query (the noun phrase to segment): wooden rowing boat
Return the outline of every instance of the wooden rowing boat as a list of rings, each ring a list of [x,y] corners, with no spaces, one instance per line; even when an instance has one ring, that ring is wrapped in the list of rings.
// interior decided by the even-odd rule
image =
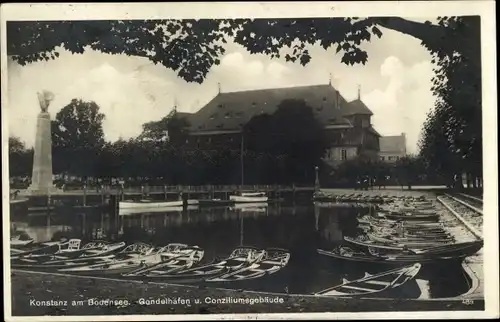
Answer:
[[[342,284],[317,292],[316,295],[349,297],[371,295],[382,292],[389,289],[393,289],[401,286],[415,278],[421,267],[421,263],[416,263],[409,266],[394,269],[374,275],[366,273],[364,277],[353,281],[344,280]]]
[[[429,256],[428,254],[393,254],[385,255],[367,254],[363,252],[356,251],[348,247],[343,246],[330,250],[317,249],[318,254],[338,259],[357,262],[392,265],[398,265],[420,263],[422,264],[427,263],[434,263],[452,260],[461,260],[468,256],[465,254],[457,254],[453,256],[442,256],[439,254]]]
[[[144,209],[144,210],[156,208],[160,208],[179,207],[191,205],[198,205],[198,200],[188,199],[189,200],[165,201],[142,200],[136,201],[119,201],[119,210],[130,209]]]
[[[111,243],[104,241],[93,241],[86,244],[81,248],[73,251],[68,251],[57,254],[51,255],[50,254],[45,257],[31,258],[24,258],[22,257],[14,261],[11,265],[18,268],[24,267],[35,268],[62,268],[71,266],[86,265],[91,262],[96,263],[93,259],[99,257],[103,257],[110,256],[124,247],[126,243],[122,242]]]
[[[404,212],[398,213],[389,212],[387,213],[378,213],[378,216],[382,218],[392,219],[396,220],[413,221],[419,221],[436,222],[440,219],[439,215],[435,214],[417,214],[408,212]]]
[[[237,248],[225,259],[206,265],[189,268],[171,273],[158,270],[147,272],[143,276],[150,279],[174,280],[177,282],[197,282],[207,280],[205,279],[216,277],[250,265],[262,259],[265,255],[265,250],[258,249],[254,247],[243,246]]]
[[[261,260],[257,261],[252,264],[216,277],[205,280],[208,282],[230,282],[254,279],[267,275],[276,273],[288,264],[290,257],[290,252],[287,250],[275,248],[266,249],[264,257]]]
[[[108,256],[98,257],[90,260],[90,262],[98,262],[94,264],[81,266],[82,265],[74,265],[70,267],[59,269],[60,272],[68,272],[82,274],[118,274],[136,269],[144,265],[148,265],[155,264],[161,260],[161,254],[167,250],[167,246],[163,247],[157,248],[149,244],[141,243],[136,243],[128,246],[118,253],[112,256]],[[76,263],[81,262],[77,260]]]
[[[197,246],[187,246],[183,244],[169,244],[169,251],[165,252],[161,255],[161,262],[156,265],[148,267],[142,267],[130,272],[121,274],[125,276],[139,276],[152,273],[157,274],[172,274],[176,272],[188,269],[197,264],[203,259],[204,254],[204,250]]]
[[[372,233],[367,233],[367,235],[370,239],[378,242],[390,244],[391,243],[395,243],[407,245],[408,247],[419,246],[432,246],[452,243],[455,239],[429,239],[413,238],[409,238],[390,236],[386,235],[382,236]]]
[[[260,203],[264,202],[264,203],[268,202],[268,197],[267,197],[265,192],[257,192],[253,193],[241,193],[241,195],[230,195],[229,200],[234,202],[237,203]]]

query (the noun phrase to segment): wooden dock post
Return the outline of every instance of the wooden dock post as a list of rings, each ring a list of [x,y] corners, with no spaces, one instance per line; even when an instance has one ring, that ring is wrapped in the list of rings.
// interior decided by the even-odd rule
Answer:
[[[119,197],[121,198],[116,198],[117,200],[121,199],[122,201],[126,200],[124,198],[124,185],[125,184],[121,183],[121,187],[119,192],[120,196]]]
[[[296,187],[294,182],[292,185],[292,192],[293,200],[295,203],[296,195]]]
[[[167,190],[167,186],[165,185],[163,186],[164,194],[164,200],[167,200],[168,198]]]
[[[87,190],[87,186],[86,183],[83,187],[83,205],[85,208],[86,204]]]

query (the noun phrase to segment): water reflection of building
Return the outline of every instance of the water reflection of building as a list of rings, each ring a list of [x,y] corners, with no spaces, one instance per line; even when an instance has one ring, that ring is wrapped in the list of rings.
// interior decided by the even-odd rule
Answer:
[[[330,242],[338,242],[343,241],[344,234],[342,228],[342,220],[347,216],[352,216],[352,208],[336,207],[323,207],[317,204],[316,203],[315,208],[316,230],[320,232],[320,235],[323,240]]]
[[[241,217],[246,218],[256,218],[261,216],[276,215],[280,213],[281,207],[261,207],[253,204],[251,207],[241,207],[231,208],[227,207],[198,209],[194,210],[188,209],[184,211],[175,211],[159,213],[142,213],[120,216],[120,219],[123,223],[124,227],[140,227],[144,229],[150,229],[154,232],[154,227],[163,226],[161,227],[180,226],[184,224],[209,223],[218,221],[235,220]]]
[[[60,225],[50,225],[45,227],[28,227],[20,228],[19,231],[26,233],[29,237],[33,238],[35,242],[41,242],[48,241],[55,237],[59,233],[63,233],[61,234],[67,233],[72,231],[72,228],[70,226]]]

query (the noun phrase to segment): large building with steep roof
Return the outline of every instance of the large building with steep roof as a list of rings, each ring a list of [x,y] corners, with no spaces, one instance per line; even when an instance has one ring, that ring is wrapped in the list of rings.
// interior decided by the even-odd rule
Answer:
[[[380,147],[379,156],[381,161],[392,163],[396,162],[402,158],[407,155],[406,142],[406,136],[404,132],[400,135],[390,136],[382,136],[380,139]]]
[[[334,164],[363,154],[377,158],[379,150],[379,134],[374,128],[371,122],[372,111],[364,104],[360,98],[350,102],[346,101],[339,92],[331,84],[326,85],[318,85],[294,87],[251,90],[234,92],[221,92],[194,114],[182,113],[181,116],[186,118],[189,123],[189,137],[186,143],[188,147],[215,149],[220,145],[231,146],[236,149],[240,148],[242,128],[252,117],[264,113],[270,114],[274,113],[281,102],[286,99],[292,99],[303,100],[314,109],[314,114],[318,121],[323,125],[330,143],[330,148],[325,155],[325,161]]]

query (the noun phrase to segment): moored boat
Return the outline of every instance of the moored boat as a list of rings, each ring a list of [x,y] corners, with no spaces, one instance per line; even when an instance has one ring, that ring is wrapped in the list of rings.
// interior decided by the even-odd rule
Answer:
[[[147,278],[156,279],[165,279],[174,280],[177,282],[198,282],[203,281],[209,278],[216,277],[252,264],[265,256],[265,250],[258,249],[254,247],[242,246],[233,250],[233,252],[225,259],[217,261],[213,263],[179,271],[172,273],[167,273],[160,270],[156,270],[145,275]]]
[[[185,210],[197,210],[199,206],[195,205],[190,205],[186,206],[171,206],[152,208],[129,208],[119,209],[119,213],[117,213],[121,216],[141,214],[162,213],[180,213],[184,211]]]
[[[210,278],[205,281],[210,282],[229,282],[247,280],[253,279],[276,273],[288,264],[290,257],[290,252],[287,250],[276,248],[269,248],[261,260],[259,260],[252,264],[216,277]]]
[[[239,195],[232,195],[228,198],[232,201],[236,203],[251,203],[268,202],[268,198],[265,192],[254,192],[252,193],[242,193]]]
[[[161,258],[160,256],[167,247],[157,248],[149,244],[139,242],[126,247],[115,255],[92,258],[90,262],[98,261],[98,263],[84,266],[74,265],[71,267],[59,269],[60,272],[69,272],[83,274],[115,274],[130,271],[137,268],[142,265],[146,265],[159,262]],[[78,259],[76,262],[80,262]]]
[[[378,215],[379,218],[384,218],[397,220],[414,221],[423,221],[436,222],[440,219],[439,215],[435,214],[420,214],[407,212],[403,212],[397,213],[389,212],[385,213],[379,212]]]
[[[140,209],[159,208],[176,207],[180,207],[192,205],[198,205],[198,200],[188,199],[189,200],[165,201],[142,200],[136,201],[119,201],[119,210],[126,209]]]
[[[33,243],[34,243],[34,239],[25,234],[19,234],[12,236],[10,239],[10,243],[11,247],[15,247],[22,248]]]
[[[421,263],[421,264],[428,263],[433,263],[452,260],[461,260],[467,256],[466,254],[460,253],[449,256],[443,256],[440,254],[414,254],[410,249],[409,251],[397,252],[393,254],[377,254],[376,250],[371,250],[367,253],[354,250],[348,247],[343,246],[330,250],[317,249],[317,252],[322,255],[328,256],[333,258],[357,262],[372,263],[395,265]]]
[[[11,260],[20,260],[31,261],[35,262],[42,259],[47,258],[56,254],[60,254],[64,252],[74,250],[79,248],[81,241],[80,239],[70,239],[69,241],[65,239],[62,239],[58,241],[53,241],[45,242],[38,244],[33,244],[34,248],[30,249],[26,249],[20,252],[11,255]]]
[[[476,240],[478,241],[464,242],[451,244],[431,247],[421,248],[423,249],[414,250],[416,254],[420,254],[432,256],[436,256],[438,255],[443,257],[464,256],[468,257],[478,252],[482,248],[484,244],[483,240]]]
[[[200,262],[203,258],[204,254],[204,250],[197,246],[190,246],[183,244],[169,244],[167,249],[161,254],[161,262],[155,265],[148,267],[141,267],[135,270],[122,274],[125,276],[140,276],[152,273],[159,273],[170,274],[187,269]]]
[[[329,296],[345,296],[349,297],[371,295],[382,292],[386,290],[399,287],[411,280],[417,275],[421,267],[421,263],[416,263],[412,265],[400,268],[393,269],[388,271],[373,275],[366,273],[364,277],[353,281],[348,281],[344,279],[342,284],[317,292],[316,295]]]
[[[41,268],[61,268],[73,266],[94,264],[100,261],[104,258],[113,256],[111,255],[123,248],[126,244],[123,242],[118,242],[114,243],[105,241],[95,240],[97,241],[92,241],[86,244],[81,248],[73,252],[67,251],[58,255],[56,254],[47,256],[47,257],[36,260],[24,259],[22,258],[12,263],[12,267],[22,268],[20,267]]]

